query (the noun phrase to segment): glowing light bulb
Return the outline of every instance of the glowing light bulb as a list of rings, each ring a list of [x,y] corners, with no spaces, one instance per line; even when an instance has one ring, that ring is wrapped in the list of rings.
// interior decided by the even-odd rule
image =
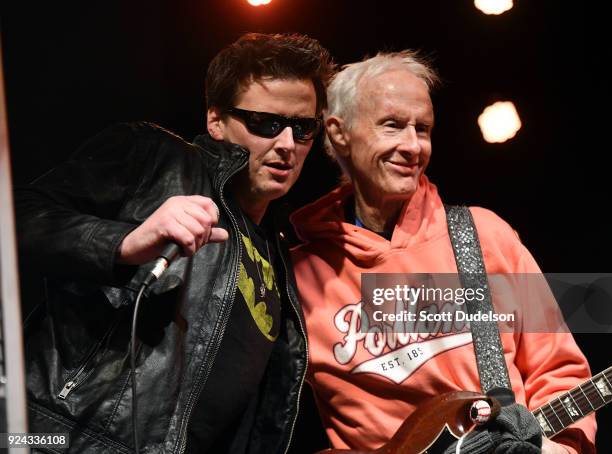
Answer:
[[[476,8],[482,11],[483,13],[491,15],[498,15],[503,13],[509,10],[513,7],[513,0],[474,0],[474,4]]]
[[[259,6],[268,4],[272,1],[270,0],[247,0],[250,5],[255,6]]]
[[[521,122],[514,104],[509,101],[504,102],[497,102],[485,108],[481,115],[478,118],[478,124],[481,130],[484,140],[490,143],[501,143],[513,138],[521,127]]]

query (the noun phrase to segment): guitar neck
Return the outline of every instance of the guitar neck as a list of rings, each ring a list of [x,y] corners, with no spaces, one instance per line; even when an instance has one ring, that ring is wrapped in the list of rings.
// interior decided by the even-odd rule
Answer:
[[[558,433],[570,425],[611,402],[612,402],[612,366],[567,392],[558,396],[546,404],[533,411],[533,413],[540,425],[543,435],[549,438]]]

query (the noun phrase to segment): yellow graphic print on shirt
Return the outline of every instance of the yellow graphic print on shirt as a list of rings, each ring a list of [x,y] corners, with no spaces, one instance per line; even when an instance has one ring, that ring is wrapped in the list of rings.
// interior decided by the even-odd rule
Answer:
[[[259,330],[270,341],[275,341],[279,334],[271,335],[273,324],[273,317],[267,313],[267,307],[265,301],[255,302],[256,298],[255,285],[252,278],[248,276],[243,264],[239,264],[238,287]],[[260,267],[263,280],[267,290],[274,290],[278,297],[278,301],[280,301],[280,294],[276,286],[274,272],[269,262],[262,257],[249,239],[245,235],[241,234],[242,239],[248,256],[255,266]]]

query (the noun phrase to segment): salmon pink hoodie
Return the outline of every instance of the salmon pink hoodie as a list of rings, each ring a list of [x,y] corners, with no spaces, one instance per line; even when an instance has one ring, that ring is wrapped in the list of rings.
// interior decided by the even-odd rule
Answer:
[[[480,387],[470,333],[417,338],[381,332],[360,333],[360,323],[361,273],[457,273],[455,261],[447,229],[445,210],[435,187],[424,175],[415,194],[403,207],[390,241],[373,232],[344,221],[344,203],[353,193],[350,185],[339,188],[294,213],[291,219],[299,236],[305,243],[292,250],[292,257],[306,320],[309,345],[309,363],[308,380],[312,386],[324,427],[333,447],[364,450],[377,448],[389,440],[404,419],[429,398],[446,392],[464,390],[479,391]],[[501,333],[505,357],[514,393],[518,402],[533,410],[546,403],[555,396],[570,389],[591,377],[588,364],[570,333]],[[491,211],[470,207],[477,228],[487,273],[541,273],[539,267],[511,227]],[[593,453],[596,425],[592,414],[557,435],[554,440],[567,446],[571,452]]]

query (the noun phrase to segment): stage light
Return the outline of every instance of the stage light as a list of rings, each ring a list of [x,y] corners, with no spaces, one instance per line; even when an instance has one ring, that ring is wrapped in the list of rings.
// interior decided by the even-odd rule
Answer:
[[[503,13],[509,10],[513,7],[513,0],[474,0],[474,4],[476,8],[482,11],[483,13],[491,15],[498,15]]]
[[[514,104],[509,101],[504,102],[497,102],[485,108],[481,115],[478,118],[478,124],[481,130],[484,140],[490,143],[499,143],[504,142],[514,137],[521,127],[521,122]]]
[[[268,4],[272,1],[270,0],[247,0],[250,5],[255,6],[267,5]]]

